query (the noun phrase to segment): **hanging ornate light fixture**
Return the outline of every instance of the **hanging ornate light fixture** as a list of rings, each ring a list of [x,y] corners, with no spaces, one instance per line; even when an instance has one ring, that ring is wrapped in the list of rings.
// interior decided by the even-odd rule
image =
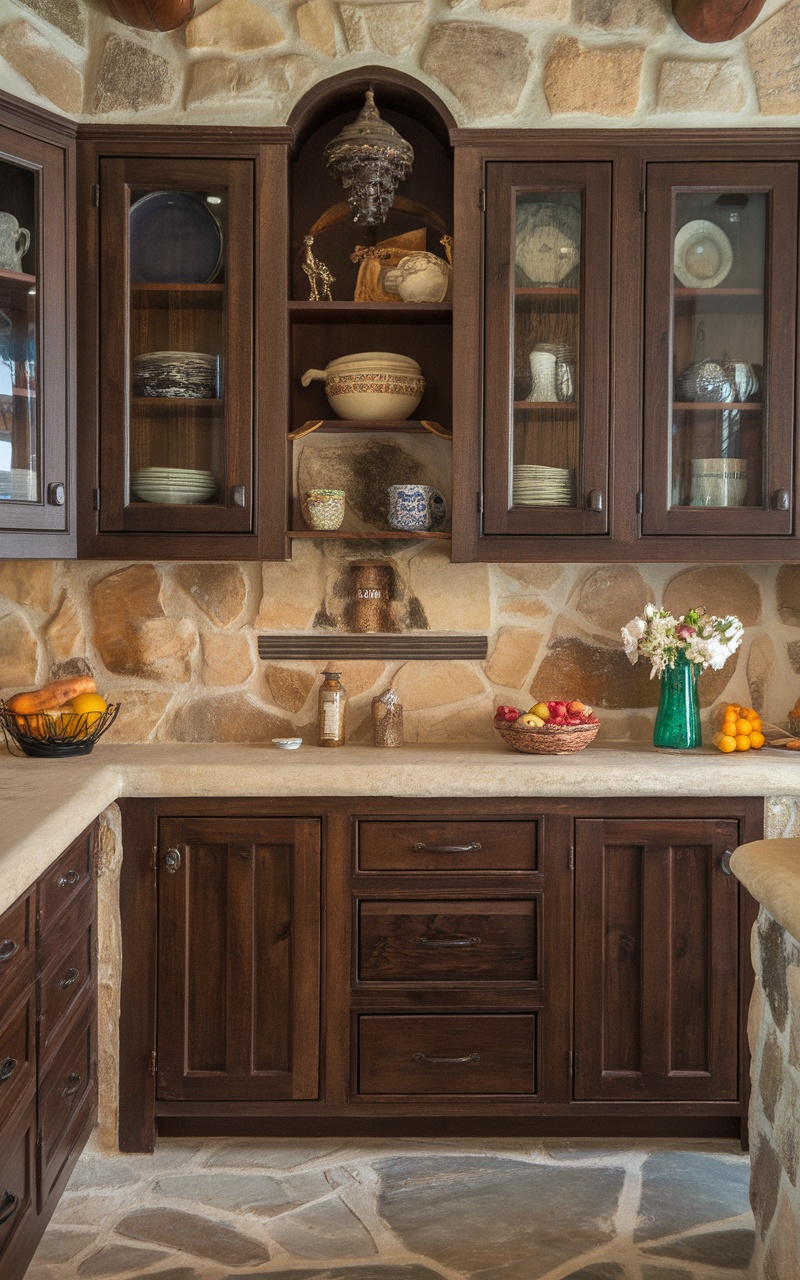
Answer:
[[[392,126],[382,119],[374,102],[374,93],[371,87],[366,94],[365,104],[354,123],[348,125],[325,147],[324,156],[331,175],[339,180],[348,194],[348,202],[354,213],[353,221],[360,226],[375,226],[385,222],[398,184],[410,174],[414,157],[413,148]]]

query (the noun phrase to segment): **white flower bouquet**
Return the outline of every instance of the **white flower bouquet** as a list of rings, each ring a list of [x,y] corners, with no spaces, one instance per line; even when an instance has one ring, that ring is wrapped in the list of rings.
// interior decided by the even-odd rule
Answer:
[[[640,655],[651,661],[651,678],[656,675],[661,676],[667,667],[674,667],[677,658],[681,653],[690,662],[704,669],[709,666],[716,670],[721,669],[727,659],[738,649],[743,637],[743,626],[736,616],[719,617],[706,615],[702,609],[690,609],[681,620],[649,603],[645,608],[643,617],[637,616],[621,629],[621,633],[625,651],[631,663],[635,665]]]

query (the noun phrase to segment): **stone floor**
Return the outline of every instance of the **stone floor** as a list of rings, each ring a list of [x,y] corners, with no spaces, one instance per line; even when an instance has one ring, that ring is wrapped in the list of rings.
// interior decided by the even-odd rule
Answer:
[[[732,1142],[631,1144],[521,1140],[304,1141],[306,1140],[161,1140],[153,1156],[104,1157],[90,1150],[84,1153],[28,1273],[27,1280],[153,1277],[159,1280],[227,1280],[244,1275],[273,1280],[622,1280],[735,1280],[746,1275],[754,1238],[748,1199],[749,1162]]]

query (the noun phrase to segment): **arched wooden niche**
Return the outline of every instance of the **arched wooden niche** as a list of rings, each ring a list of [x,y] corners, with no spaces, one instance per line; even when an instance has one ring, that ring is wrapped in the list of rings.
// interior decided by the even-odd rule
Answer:
[[[324,220],[324,228],[315,238],[314,251],[336,277],[332,290],[334,301],[352,301],[360,266],[350,260],[356,246],[379,242],[426,226],[428,250],[445,256],[439,237],[453,232],[453,166],[450,131],[456,124],[448,109],[428,87],[409,76],[385,67],[371,66],[350,70],[314,86],[296,105],[287,123],[295,134],[291,172],[292,298],[299,301],[309,298],[309,282],[302,269],[304,237]],[[372,87],[379,112],[414,148],[413,172],[400,184],[385,223],[373,230],[356,226],[349,214],[322,216],[347,200],[341,184],[328,173],[323,154],[326,144],[359,115],[368,89]]]

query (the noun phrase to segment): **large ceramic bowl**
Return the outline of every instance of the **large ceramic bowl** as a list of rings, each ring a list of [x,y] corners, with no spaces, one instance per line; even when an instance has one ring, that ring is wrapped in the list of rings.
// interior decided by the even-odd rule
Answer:
[[[302,385],[306,387],[314,381],[324,380],[326,396],[333,412],[340,418],[358,421],[395,421],[407,419],[418,407],[425,388],[425,381],[418,363],[409,357],[383,352],[368,352],[346,356],[330,362],[324,370],[309,369],[301,378]]]

